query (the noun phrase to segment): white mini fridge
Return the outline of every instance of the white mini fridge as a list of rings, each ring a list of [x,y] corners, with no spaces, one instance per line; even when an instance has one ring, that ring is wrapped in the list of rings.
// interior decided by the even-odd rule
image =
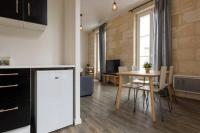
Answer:
[[[36,106],[35,110],[36,130],[37,133],[48,133],[65,127],[73,124],[73,70],[47,70],[49,71],[44,70],[46,71],[37,71],[36,74],[36,96],[35,100]]]

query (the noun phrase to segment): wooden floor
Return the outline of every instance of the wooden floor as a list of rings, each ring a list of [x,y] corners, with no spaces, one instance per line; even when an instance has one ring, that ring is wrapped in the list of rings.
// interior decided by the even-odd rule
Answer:
[[[191,100],[182,99],[178,99],[178,102],[174,106],[172,113],[171,114],[168,110],[167,102],[163,99],[164,111],[164,122],[161,122],[159,113],[157,115],[157,123],[153,124],[150,115],[149,111],[145,114],[143,110],[142,98],[142,94],[140,94],[138,99],[136,112],[133,114],[133,97],[128,102],[127,98],[128,90],[125,90],[123,93],[120,111],[116,112],[114,109],[115,105],[116,87],[112,86],[105,85],[101,85],[99,82],[95,82],[94,95],[90,97],[81,98],[81,112],[82,124],[74,127],[73,126],[54,132],[55,133],[200,133],[200,102]],[[155,111],[159,112],[159,108]]]

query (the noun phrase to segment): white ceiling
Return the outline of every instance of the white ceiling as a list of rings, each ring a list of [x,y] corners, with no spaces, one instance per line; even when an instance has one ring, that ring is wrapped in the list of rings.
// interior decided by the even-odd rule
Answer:
[[[89,31],[95,28],[111,19],[124,13],[124,12],[128,12],[131,9],[138,6],[139,5],[148,1],[150,0],[116,0],[116,4],[117,3],[119,8],[117,11],[113,12],[112,9],[112,5],[114,0],[81,0],[81,12],[83,15],[82,20],[83,26],[85,31]]]

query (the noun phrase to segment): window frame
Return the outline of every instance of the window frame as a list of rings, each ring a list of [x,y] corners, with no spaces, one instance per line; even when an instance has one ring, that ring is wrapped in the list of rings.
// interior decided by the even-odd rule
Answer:
[[[153,40],[154,34],[154,30],[153,32],[154,28],[153,14],[153,12],[154,14],[153,9],[148,9],[150,10],[147,10],[136,15],[136,64],[137,68],[141,69],[140,62],[140,18],[149,14],[150,14],[150,54],[149,59],[151,64],[152,62],[152,65],[154,61],[153,60],[154,42],[154,38]]]
[[[100,66],[99,61],[99,32],[97,29],[94,34],[94,72],[95,78],[99,79],[97,78],[99,78],[99,72],[100,74],[99,69]]]

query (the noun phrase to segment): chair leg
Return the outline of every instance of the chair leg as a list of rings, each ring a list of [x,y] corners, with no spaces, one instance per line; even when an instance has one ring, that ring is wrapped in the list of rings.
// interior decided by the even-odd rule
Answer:
[[[175,102],[177,102],[176,95],[176,93],[173,87],[172,86],[173,95]]]
[[[132,111],[136,112],[136,102],[137,100],[138,90],[134,89],[134,110]]]
[[[134,113],[136,109],[135,108],[136,95],[136,90],[134,88]]]
[[[144,110],[145,103],[146,95],[145,91],[143,91],[143,108]]]
[[[131,88],[129,88],[128,97],[128,102],[130,100]]]
[[[160,108],[161,117],[161,121],[164,121],[163,111],[161,99],[159,94],[157,94],[159,102]]]
[[[171,87],[166,90],[168,90],[167,96],[167,100],[169,111],[170,113],[172,110],[172,103],[173,99],[172,101],[172,96],[171,92],[168,91],[173,91],[172,90],[171,86],[168,87]]]
[[[168,99],[168,104],[169,112],[173,111],[172,110],[172,100],[171,102],[170,98],[168,94],[167,101]]]
[[[146,103],[146,113],[149,107],[149,92],[147,92]]]

